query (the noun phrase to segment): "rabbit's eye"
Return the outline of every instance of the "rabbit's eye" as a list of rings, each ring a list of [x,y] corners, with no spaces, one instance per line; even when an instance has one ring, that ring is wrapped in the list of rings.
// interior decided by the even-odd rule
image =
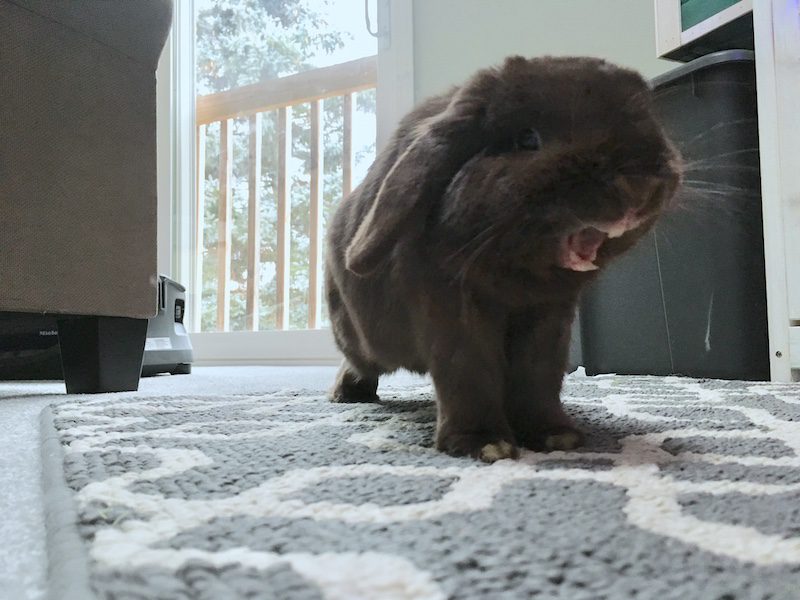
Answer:
[[[516,142],[518,147],[527,150],[538,150],[541,146],[541,139],[538,132],[532,128],[526,128],[518,134]]]

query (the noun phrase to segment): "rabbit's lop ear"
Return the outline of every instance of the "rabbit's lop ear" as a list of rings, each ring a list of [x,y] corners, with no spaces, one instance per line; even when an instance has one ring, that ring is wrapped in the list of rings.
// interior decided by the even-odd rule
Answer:
[[[485,141],[484,130],[485,115],[493,74],[484,72],[460,89],[442,112],[424,121],[419,125],[412,141],[396,161],[384,179],[369,211],[346,250],[346,268],[357,275],[366,276],[375,271],[392,249],[397,240],[407,232],[421,232],[433,199],[442,194],[453,177],[467,160],[482,149]]]

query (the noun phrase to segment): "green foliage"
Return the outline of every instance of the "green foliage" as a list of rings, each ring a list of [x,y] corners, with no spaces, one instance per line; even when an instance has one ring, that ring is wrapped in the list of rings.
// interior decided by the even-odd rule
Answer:
[[[329,31],[325,19],[304,0],[198,0],[196,18],[197,85],[199,94],[211,93],[307,70],[311,65],[307,62],[318,53],[329,53],[343,45],[343,33]],[[327,0],[322,0],[322,5],[328,5]]]

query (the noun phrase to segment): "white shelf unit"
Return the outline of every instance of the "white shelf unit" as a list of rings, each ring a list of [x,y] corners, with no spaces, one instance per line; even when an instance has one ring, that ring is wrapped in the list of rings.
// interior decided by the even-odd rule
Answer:
[[[681,10],[681,0],[655,0],[656,30],[656,45],[658,57],[665,57],[682,47],[694,42],[709,33],[753,11],[753,2],[759,0],[742,0],[685,30],[682,29]]]
[[[800,0],[742,0],[686,30],[682,30],[680,0],[655,0],[657,54],[661,57],[669,55],[743,16],[752,13],[754,46],[756,59],[762,194],[771,376],[774,381],[800,381],[800,120],[797,116],[797,102],[800,97]]]
[[[800,120],[797,115],[797,102],[800,97],[800,3],[796,0],[753,0],[753,16],[756,58],[762,192],[769,327],[772,379],[778,381],[800,380]]]

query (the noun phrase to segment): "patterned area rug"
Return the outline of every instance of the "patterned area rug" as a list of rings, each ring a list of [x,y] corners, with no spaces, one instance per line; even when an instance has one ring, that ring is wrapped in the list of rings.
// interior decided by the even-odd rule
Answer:
[[[335,405],[317,394],[283,392],[260,396],[126,398],[108,395],[59,404],[42,416],[51,444],[46,450],[54,598],[85,598],[90,587],[99,598],[410,599],[480,598],[649,599],[800,599],[800,386],[658,378],[570,376],[565,386],[565,403],[588,433],[588,445],[578,452],[524,453],[520,460],[485,465],[440,454],[430,447],[435,417],[430,386],[384,391],[381,404]]]

